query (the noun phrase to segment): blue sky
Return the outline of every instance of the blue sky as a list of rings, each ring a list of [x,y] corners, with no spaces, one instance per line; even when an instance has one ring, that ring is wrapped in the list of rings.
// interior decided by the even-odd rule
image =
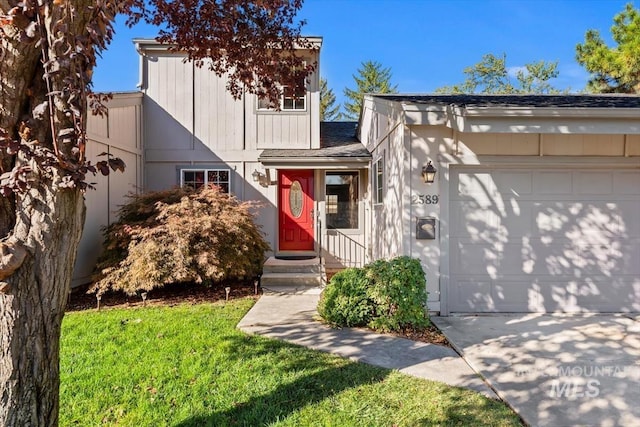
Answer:
[[[558,88],[584,89],[588,75],[575,61],[575,45],[583,41],[587,29],[598,29],[606,41],[611,44],[610,30],[614,15],[622,11],[628,0],[306,0],[299,16],[307,21],[304,34],[324,37],[320,65],[321,75],[327,79],[339,102],[343,102],[343,88],[354,86],[352,76],[363,61],[375,60],[390,68],[399,91],[407,93],[430,93],[440,86],[458,83],[464,79],[463,69],[478,62],[485,53],[506,54],[508,67],[519,67],[528,62],[543,60],[559,62],[560,76],[555,83]],[[137,37],[154,37],[155,30],[143,24],[128,30],[119,18],[114,41],[99,61],[94,76],[94,91],[135,91],[138,80],[138,59],[131,39]]]

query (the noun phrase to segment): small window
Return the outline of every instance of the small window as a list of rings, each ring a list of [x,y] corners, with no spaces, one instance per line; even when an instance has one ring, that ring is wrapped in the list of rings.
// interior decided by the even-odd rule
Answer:
[[[373,189],[374,203],[379,204],[383,203],[384,195],[384,161],[382,156],[374,163]]]
[[[283,93],[281,96],[279,108],[283,111],[304,111],[306,108],[306,92],[302,93],[297,93],[287,87],[282,87]],[[278,106],[276,105],[267,98],[260,98],[258,101],[258,110],[275,110]]]
[[[269,98],[258,98],[258,110],[275,110],[278,108],[283,111],[306,111],[306,101],[307,95],[305,78],[304,76],[299,79],[299,87],[304,88],[297,91],[293,87],[285,86],[281,86],[282,93],[279,100],[279,105],[274,104]],[[305,62],[302,66],[306,66]]]
[[[220,188],[221,191],[228,194],[230,190],[230,171],[227,169],[203,169],[199,170],[195,169],[181,169],[181,186],[189,186],[195,189],[198,189],[207,185],[214,185]]]
[[[292,89],[287,87],[283,88],[284,92],[282,98],[282,110],[305,110],[306,106],[306,92],[297,93]]]
[[[332,229],[358,229],[359,225],[359,177],[358,172],[327,172],[325,180],[326,192],[325,202],[326,206],[326,220],[327,228]]]

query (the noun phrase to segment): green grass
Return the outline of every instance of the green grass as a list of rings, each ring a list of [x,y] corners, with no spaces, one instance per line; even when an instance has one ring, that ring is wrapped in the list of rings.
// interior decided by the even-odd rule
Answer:
[[[409,377],[396,372],[361,364],[274,340],[243,334],[234,327],[254,302],[250,298],[225,303],[67,313],[63,325],[61,351],[61,426],[250,426],[346,426],[519,425],[518,418],[504,405],[473,392]]]

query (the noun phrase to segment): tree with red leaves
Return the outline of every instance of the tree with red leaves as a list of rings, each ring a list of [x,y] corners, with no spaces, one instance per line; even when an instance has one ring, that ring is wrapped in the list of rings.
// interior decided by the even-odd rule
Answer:
[[[91,187],[86,177],[99,173],[106,174],[126,167],[120,159],[108,157],[94,163],[85,157],[87,112],[105,114],[104,102],[109,96],[91,93],[91,77],[97,56],[112,40],[114,18],[120,13],[128,15],[130,25],[142,20],[162,27],[158,40],[186,53],[198,65],[208,64],[212,72],[229,75],[228,90],[237,98],[245,91],[277,101],[281,85],[297,86],[315,67],[296,55],[295,47],[311,47],[300,35],[302,23],[294,18],[302,5],[302,0],[17,0],[0,0],[0,426],[54,426],[58,424],[59,401],[59,346],[60,330],[85,214],[83,192]]]

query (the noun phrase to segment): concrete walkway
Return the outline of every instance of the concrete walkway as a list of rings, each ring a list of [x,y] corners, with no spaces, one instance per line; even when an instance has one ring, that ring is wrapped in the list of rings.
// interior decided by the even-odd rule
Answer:
[[[551,315],[529,314],[525,315],[505,315],[436,317],[432,319],[470,365],[485,378],[503,399],[531,426],[640,426],[640,315]]]
[[[352,360],[386,368],[395,369],[412,376],[441,382],[454,386],[469,388],[492,398],[498,398],[495,394],[456,352],[447,347],[413,341],[393,336],[376,334],[366,330],[350,328],[332,329],[314,320],[320,289],[312,289],[305,292],[293,294],[273,292],[263,295],[237,326],[240,330],[252,334],[257,334],[286,341],[316,350],[332,353]]]

